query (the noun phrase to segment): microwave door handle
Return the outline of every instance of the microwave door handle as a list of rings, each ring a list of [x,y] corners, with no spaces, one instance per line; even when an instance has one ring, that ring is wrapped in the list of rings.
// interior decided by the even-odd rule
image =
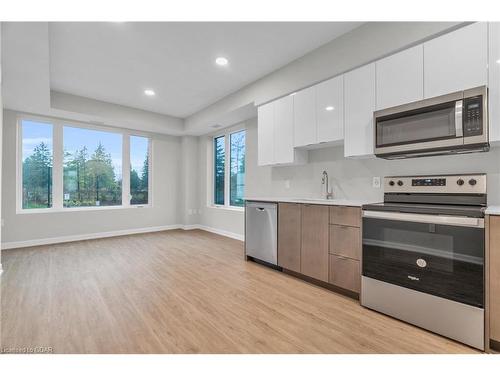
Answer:
[[[463,137],[463,100],[457,100],[455,104],[455,125],[456,137]]]

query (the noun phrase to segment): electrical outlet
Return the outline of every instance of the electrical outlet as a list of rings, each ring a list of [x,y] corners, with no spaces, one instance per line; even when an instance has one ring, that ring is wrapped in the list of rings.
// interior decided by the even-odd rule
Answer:
[[[372,187],[375,188],[380,188],[381,186],[381,181],[380,177],[373,177],[372,183]]]
[[[288,180],[285,180],[285,187],[286,189],[290,189],[290,180],[286,179]]]

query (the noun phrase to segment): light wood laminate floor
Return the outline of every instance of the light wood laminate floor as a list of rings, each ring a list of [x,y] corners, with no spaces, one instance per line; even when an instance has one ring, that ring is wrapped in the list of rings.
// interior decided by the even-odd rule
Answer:
[[[55,353],[471,353],[476,351],[463,345],[361,307],[357,301],[252,262],[244,262],[242,242],[198,230],[188,231],[177,230],[162,232],[3,251],[2,260],[4,269],[1,286],[1,344],[2,348],[23,347],[52,347]]]

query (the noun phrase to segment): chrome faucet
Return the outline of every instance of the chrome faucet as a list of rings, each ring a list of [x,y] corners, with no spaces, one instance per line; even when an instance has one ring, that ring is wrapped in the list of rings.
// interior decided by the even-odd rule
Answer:
[[[325,193],[326,199],[333,199],[333,191],[330,190],[329,183],[329,177],[327,172],[325,171],[323,171],[322,178],[322,185],[326,185],[325,188]]]

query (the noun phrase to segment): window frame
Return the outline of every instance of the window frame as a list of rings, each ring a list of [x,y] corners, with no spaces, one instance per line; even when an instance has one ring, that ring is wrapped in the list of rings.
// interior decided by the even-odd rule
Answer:
[[[245,207],[243,206],[235,206],[230,204],[230,167],[231,147],[230,143],[231,135],[245,130],[245,139],[246,141],[247,130],[245,126],[241,125],[242,126],[232,127],[213,134],[210,138],[211,144],[210,148],[211,154],[210,161],[211,169],[210,167],[209,183],[210,187],[208,201],[208,207],[236,211],[244,211]],[[224,162],[225,162],[224,169],[224,205],[216,204],[214,203],[215,175],[215,152],[214,147],[215,143],[215,139],[220,137],[224,136],[225,157]],[[245,141],[245,154],[246,156],[246,143]],[[245,169],[245,179],[246,177],[246,167]]]
[[[43,213],[106,210],[142,208],[153,208],[153,185],[152,166],[153,142],[150,134],[137,131],[91,124],[79,121],[20,113],[16,117],[16,214],[34,214]],[[122,138],[122,204],[113,206],[64,207],[64,145],[63,132],[64,126],[120,134]],[[22,191],[23,177],[22,170],[23,166],[22,159],[22,120],[35,121],[52,125],[52,145],[53,155],[52,178],[52,207],[46,208],[26,209],[22,207]],[[148,184],[148,204],[130,205],[130,159],[130,136],[138,136],[148,138],[148,155],[149,159]]]
[[[127,202],[130,207],[143,208],[152,206],[152,195],[153,197],[152,185],[152,138],[143,134],[138,133],[134,132],[129,132],[128,136],[124,137],[124,147],[123,156],[128,155],[127,166],[126,165],[128,186],[127,188],[128,196]],[[131,165],[130,160],[131,156],[130,151],[130,137],[141,137],[149,139],[148,140],[148,204],[129,204],[132,199],[132,195],[130,192],[130,171]],[[124,190],[122,185],[122,204],[126,193],[125,194]],[[122,181],[126,180],[125,179],[124,173],[122,170]],[[126,168],[123,161],[122,164],[122,168]]]

